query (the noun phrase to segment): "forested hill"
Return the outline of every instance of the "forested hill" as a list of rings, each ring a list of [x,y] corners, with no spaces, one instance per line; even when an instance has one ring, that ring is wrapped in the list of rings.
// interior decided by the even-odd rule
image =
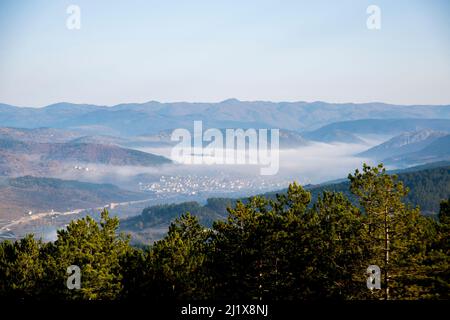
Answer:
[[[410,191],[406,197],[405,202],[415,206],[419,206],[423,214],[437,214],[439,211],[439,205],[441,201],[447,199],[450,195],[450,165],[444,167],[432,168],[418,171],[398,173],[398,177]],[[349,190],[349,182],[345,181],[340,183],[309,188],[312,195],[313,201],[325,190],[332,191],[342,192],[348,196],[353,201],[354,199]]]
[[[176,218],[187,212],[198,217],[201,223],[205,225],[211,225],[212,221],[226,217],[227,212],[226,208],[232,206],[236,203],[237,199],[223,198],[210,198],[204,206],[194,202],[187,202],[178,204],[162,205],[146,208],[141,215],[122,221],[121,226],[122,230],[132,233],[134,239],[140,242],[146,240],[155,240],[162,237],[167,230],[168,225]],[[415,171],[407,171],[398,173],[398,177],[410,191],[405,200],[406,203],[420,207],[422,214],[429,215],[436,215],[439,211],[439,205],[441,201],[450,198],[450,164],[444,163],[438,168],[433,165],[422,167],[426,169]],[[356,202],[355,197],[350,193],[349,186],[349,181],[339,183],[316,186],[308,186],[304,188],[311,192],[312,199],[312,203],[316,202],[318,196],[325,191],[330,191],[343,192],[352,202]],[[278,191],[264,194],[266,198],[274,198],[277,193],[284,193],[285,190]],[[246,198],[242,200],[246,203]]]
[[[134,243],[144,243],[160,239],[166,234],[168,225],[174,220],[183,214],[188,212],[197,217],[200,223],[204,225],[211,226],[214,221],[223,219],[227,213],[227,207],[232,207],[237,200],[228,198],[210,198],[204,206],[195,201],[176,204],[158,205],[144,209],[141,215],[122,220],[120,226],[121,230],[131,233]]]
[[[402,181],[405,186],[409,188],[409,192],[404,201],[414,206],[419,206],[423,215],[436,215],[439,211],[439,205],[441,201],[447,199],[450,195],[450,162],[441,162],[442,166],[436,166],[440,163],[426,165],[416,167],[422,170],[411,171],[416,169],[406,169],[399,172],[392,172],[397,175],[399,180]],[[339,183],[325,184],[317,186],[307,186],[304,188],[311,192],[313,203],[323,191],[329,191],[342,192],[354,203],[356,198],[350,193],[348,180]],[[266,193],[265,196],[274,198],[276,194],[286,192],[284,190]]]
[[[5,213],[2,218],[15,219],[30,211],[37,212],[48,212],[52,210],[62,212],[74,210],[81,208],[92,208],[101,207],[112,202],[121,202],[144,199],[146,196],[144,193],[125,190],[111,184],[99,184],[84,182],[73,180],[66,180],[51,178],[26,176],[15,178],[0,178],[0,211]]]

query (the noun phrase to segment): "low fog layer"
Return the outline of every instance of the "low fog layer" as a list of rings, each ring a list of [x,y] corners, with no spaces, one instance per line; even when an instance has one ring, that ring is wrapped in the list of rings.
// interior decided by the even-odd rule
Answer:
[[[293,149],[280,149],[279,154],[279,172],[275,175],[261,176],[260,171],[260,165],[248,165],[186,164],[178,163],[156,167],[149,167],[89,165],[89,171],[81,170],[66,170],[60,178],[81,180],[93,182],[106,182],[115,183],[121,186],[133,187],[133,183],[140,179],[157,180],[162,176],[176,176],[199,175],[211,177],[224,176],[232,178],[237,177],[245,179],[254,179],[281,183],[285,185],[294,180],[304,184],[310,183],[315,184],[335,179],[344,178],[356,168],[360,168],[363,162],[373,164],[370,159],[356,157],[355,155],[379,143],[379,140],[370,140],[363,144],[356,144],[338,143],[334,144],[320,143],[313,143],[309,145]],[[139,148],[139,150],[165,156],[171,158],[172,148]]]
[[[116,166],[85,164],[66,164],[57,178],[99,183],[111,183],[123,188],[144,193],[145,202],[121,205],[115,208],[110,208],[113,215],[118,215],[122,217],[140,214],[145,207],[161,203],[170,203],[186,201],[196,201],[203,202],[209,197],[243,197],[285,188],[292,182],[296,181],[304,185],[309,184],[316,184],[336,179],[346,178],[349,173],[362,166],[363,162],[374,164],[368,159],[357,157],[355,155],[379,143],[376,139],[360,144],[338,143],[334,144],[322,143],[310,143],[309,145],[293,149],[280,149],[279,154],[279,170],[277,174],[272,176],[266,176],[260,175],[260,165],[241,165],[169,164],[156,167]],[[49,222],[46,228],[26,224],[16,231],[18,235],[28,231],[36,232],[46,240],[54,240],[56,236],[55,230],[64,226],[68,221],[62,221],[57,223]],[[172,148],[146,148],[138,150],[170,157]],[[90,214],[97,216],[99,212],[90,210]]]

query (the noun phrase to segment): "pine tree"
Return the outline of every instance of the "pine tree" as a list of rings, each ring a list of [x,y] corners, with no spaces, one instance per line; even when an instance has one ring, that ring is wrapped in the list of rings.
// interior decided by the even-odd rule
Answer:
[[[348,199],[341,193],[325,192],[317,200],[313,207],[312,212],[316,217],[317,225],[312,236],[314,240],[312,249],[317,257],[316,262],[317,278],[322,288],[319,292],[321,297],[337,299],[360,299],[365,298],[367,292],[365,275],[363,271],[367,268],[369,249],[364,238],[364,228],[365,218],[361,213],[359,209],[352,205]]]
[[[147,295],[156,298],[197,299],[205,298],[209,295],[208,288],[210,288],[209,278],[206,269],[206,261],[208,254],[209,246],[208,241],[210,237],[210,230],[200,225],[197,218],[187,213],[186,213],[172,223],[165,238],[155,243],[152,247],[148,254],[146,265],[150,272],[146,280]]]
[[[413,278],[421,276],[425,247],[422,241],[427,234],[423,227],[423,220],[418,209],[413,209],[405,205],[402,201],[409,191],[397,179],[396,175],[388,175],[382,164],[372,167],[364,164],[362,173],[356,170],[354,175],[349,175],[351,190],[358,198],[360,204],[366,216],[366,240],[370,245],[370,258],[368,265],[378,265],[381,269],[383,276],[382,283],[384,299],[401,298],[411,298],[420,293],[420,288],[415,287]],[[375,291],[373,296],[381,298]]]
[[[28,235],[24,238],[15,242],[5,241],[0,243],[0,296],[4,298],[21,299],[31,298],[39,295],[40,289],[39,284],[44,280],[44,271],[40,254],[41,247],[44,245],[40,240],[35,240],[33,235]]]
[[[106,300],[115,299],[120,296],[122,286],[121,282],[122,276],[120,263],[121,259],[129,249],[129,239],[121,235],[116,234],[119,222],[118,218],[110,218],[106,208],[101,214],[101,218],[99,223],[90,217],[71,222],[66,229],[58,231],[57,239],[54,244],[53,255],[54,280],[53,284],[58,295],[66,299],[102,299]],[[81,289],[77,290],[70,290],[66,287],[67,273],[67,268],[72,265],[77,265],[81,270]]]
[[[428,289],[424,298],[439,299],[450,299],[450,215],[450,199],[440,202],[439,220],[433,223],[433,231],[427,243],[428,248],[426,265],[427,271],[427,277],[424,286]]]

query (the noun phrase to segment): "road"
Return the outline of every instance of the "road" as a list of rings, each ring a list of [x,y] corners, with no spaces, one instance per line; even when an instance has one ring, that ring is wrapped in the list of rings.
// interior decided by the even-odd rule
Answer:
[[[148,199],[129,201],[116,203],[110,203],[101,207],[76,209],[64,212],[51,211],[49,212],[42,212],[24,216],[18,219],[8,222],[4,224],[0,227],[0,232],[7,232],[16,226],[23,224],[27,224],[31,222],[52,216],[57,216],[74,215],[79,214],[85,211],[100,211],[106,208],[106,209],[110,208],[111,209],[115,208],[119,206],[127,206],[136,204],[143,203],[155,200],[156,199],[152,198]]]

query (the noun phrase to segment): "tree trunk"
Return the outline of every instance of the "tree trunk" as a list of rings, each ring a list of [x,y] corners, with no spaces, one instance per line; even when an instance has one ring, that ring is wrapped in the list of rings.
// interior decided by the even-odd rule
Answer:
[[[385,288],[385,300],[389,300],[389,257],[390,249],[389,228],[388,214],[389,215],[387,208],[385,211],[384,228],[385,226],[385,255],[384,268]]]

